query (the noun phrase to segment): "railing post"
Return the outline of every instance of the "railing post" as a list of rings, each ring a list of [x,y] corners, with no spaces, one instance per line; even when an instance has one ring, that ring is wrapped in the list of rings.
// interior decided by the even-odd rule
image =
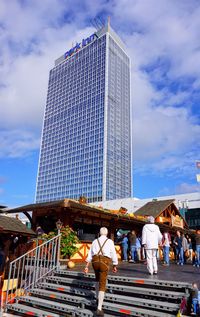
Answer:
[[[35,251],[35,257],[34,261],[33,272],[32,282],[31,285],[32,283],[34,288],[35,286],[36,278],[37,274],[36,276],[37,272],[37,268],[38,258],[38,246]]]
[[[2,288],[3,290],[2,276],[0,276],[0,317],[4,316],[3,315],[3,310],[2,312],[3,308],[3,293]]]
[[[61,229],[63,224],[62,223],[60,219],[58,219],[57,223],[56,221],[56,225],[58,232],[58,246],[57,261],[57,268],[60,268],[60,254],[61,238]]]
[[[6,303],[5,304],[9,303],[8,302],[8,298],[9,290],[11,281],[11,277],[12,265],[13,267],[12,263],[12,261],[9,266],[8,283],[7,281],[6,299]]]
[[[57,268],[60,269],[60,251],[61,239],[60,228],[58,231],[59,238],[58,236],[58,243],[57,258]]]

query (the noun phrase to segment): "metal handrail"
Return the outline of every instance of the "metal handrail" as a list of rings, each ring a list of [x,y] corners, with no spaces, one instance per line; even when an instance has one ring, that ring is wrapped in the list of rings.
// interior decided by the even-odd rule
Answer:
[[[37,286],[37,283],[42,280],[45,276],[50,275],[55,268],[59,266],[60,252],[60,242],[61,234],[58,235],[36,247],[18,258],[12,261],[9,266],[9,270],[7,287],[5,305],[5,309],[9,303],[9,302],[24,294],[25,295],[30,292],[31,289]]]

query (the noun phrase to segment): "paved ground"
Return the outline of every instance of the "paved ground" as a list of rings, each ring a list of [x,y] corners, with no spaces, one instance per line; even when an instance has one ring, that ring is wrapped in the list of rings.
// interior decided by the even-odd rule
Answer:
[[[128,276],[132,277],[156,279],[162,280],[173,281],[187,282],[191,283],[195,282],[198,283],[200,289],[200,268],[193,267],[190,263],[181,266],[174,263],[171,263],[169,267],[166,267],[159,263],[158,266],[158,275],[150,276],[149,277],[146,267],[147,266],[143,263],[136,263],[138,264],[124,262],[120,262],[118,268],[117,276],[118,275]],[[82,271],[85,266],[85,264],[84,263],[80,264],[77,263],[74,269],[76,271]],[[91,264],[89,268],[91,273],[93,272],[93,271]],[[112,272],[109,273],[112,274]]]

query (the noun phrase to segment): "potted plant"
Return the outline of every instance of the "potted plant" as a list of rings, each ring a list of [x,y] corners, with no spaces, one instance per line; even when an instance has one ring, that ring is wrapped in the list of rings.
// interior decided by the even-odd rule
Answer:
[[[61,256],[63,256],[63,258],[69,258],[74,255],[77,251],[78,249],[76,245],[79,243],[79,240],[75,231],[73,230],[68,226],[61,228],[61,243],[60,248]]]
[[[75,231],[73,230],[67,225],[67,226],[62,227],[60,232],[61,232],[60,252],[61,259],[62,258],[68,258],[68,259],[73,255],[75,254],[78,249],[76,245],[79,243],[79,240]],[[42,236],[45,240],[49,240],[50,239],[57,235],[57,230],[55,229],[54,231],[50,232],[47,234],[42,235]]]

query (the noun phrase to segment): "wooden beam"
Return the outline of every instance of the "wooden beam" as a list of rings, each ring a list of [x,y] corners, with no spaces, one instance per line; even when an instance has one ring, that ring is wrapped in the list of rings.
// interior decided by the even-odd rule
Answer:
[[[31,229],[33,226],[33,220],[30,214],[26,211],[23,212],[30,222],[31,224]]]

